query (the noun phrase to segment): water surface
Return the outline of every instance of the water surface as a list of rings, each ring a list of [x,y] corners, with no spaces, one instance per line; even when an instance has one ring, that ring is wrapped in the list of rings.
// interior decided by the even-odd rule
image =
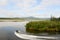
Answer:
[[[0,40],[24,40],[26,39],[17,38],[19,37],[15,36],[14,32],[17,30],[20,30],[22,34],[23,33],[26,33],[25,26],[27,22],[0,22]],[[30,39],[33,40],[53,40],[51,39]],[[60,35],[55,35],[58,37],[60,37]],[[59,40],[58,38],[57,40]]]

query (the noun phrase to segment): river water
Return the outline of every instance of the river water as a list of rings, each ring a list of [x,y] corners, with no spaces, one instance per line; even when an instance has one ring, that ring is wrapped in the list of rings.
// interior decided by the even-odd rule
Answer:
[[[23,33],[26,33],[25,26],[27,22],[0,22],[0,40],[24,40],[26,39],[17,38],[19,37],[15,36],[14,32],[17,30],[20,30],[22,34]],[[36,39],[39,40],[53,40],[51,39]],[[60,35],[56,36],[58,35],[55,36],[60,37]],[[31,40],[33,40],[32,38]],[[58,38],[57,40],[59,40]],[[35,40],[35,39],[34,38],[34,40]]]

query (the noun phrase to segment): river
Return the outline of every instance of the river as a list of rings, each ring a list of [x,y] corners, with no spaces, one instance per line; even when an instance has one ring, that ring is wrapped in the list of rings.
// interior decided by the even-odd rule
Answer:
[[[14,32],[17,30],[20,30],[22,34],[23,33],[27,33],[26,32],[25,28],[26,30],[25,26],[27,22],[27,21],[23,22],[0,22],[0,40],[25,40],[20,38],[16,37],[18,36],[15,36]],[[39,40],[48,40],[48,39],[36,39]],[[56,36],[59,37],[60,37],[60,35]],[[50,38],[49,40],[52,40]],[[58,38],[57,40],[59,40]],[[32,39],[31,38],[31,40],[32,40]]]

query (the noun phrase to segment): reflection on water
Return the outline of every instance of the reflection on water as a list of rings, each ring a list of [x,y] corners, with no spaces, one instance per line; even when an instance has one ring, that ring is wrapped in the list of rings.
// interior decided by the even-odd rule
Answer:
[[[19,31],[20,29],[22,33],[23,32],[25,32],[25,29],[23,25],[25,23],[21,22],[22,23],[18,22],[14,23],[16,22],[0,22],[0,40],[23,40],[19,38],[14,35],[14,31],[18,29]],[[23,28],[23,29],[22,30],[22,28]],[[24,31],[23,31],[23,30],[24,30]]]
[[[16,30],[20,30],[22,34],[23,33],[27,33],[26,32],[24,25],[27,23],[25,22],[0,22],[0,40],[24,40],[20,38],[19,38],[14,35],[14,33]],[[51,39],[30,39],[33,40],[53,40]],[[56,37],[60,37],[60,35],[58,36]]]

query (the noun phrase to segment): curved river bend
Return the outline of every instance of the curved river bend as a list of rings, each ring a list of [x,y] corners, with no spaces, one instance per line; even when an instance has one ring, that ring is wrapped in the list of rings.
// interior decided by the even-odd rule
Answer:
[[[26,33],[25,26],[27,22],[27,21],[23,22],[0,22],[0,40],[24,40],[26,39],[17,38],[19,37],[15,36],[14,31],[19,30],[22,32],[20,33]],[[33,40],[52,40],[50,39],[30,39]],[[60,35],[56,36],[58,35],[55,36],[60,37]],[[59,40],[58,38],[57,40]]]

